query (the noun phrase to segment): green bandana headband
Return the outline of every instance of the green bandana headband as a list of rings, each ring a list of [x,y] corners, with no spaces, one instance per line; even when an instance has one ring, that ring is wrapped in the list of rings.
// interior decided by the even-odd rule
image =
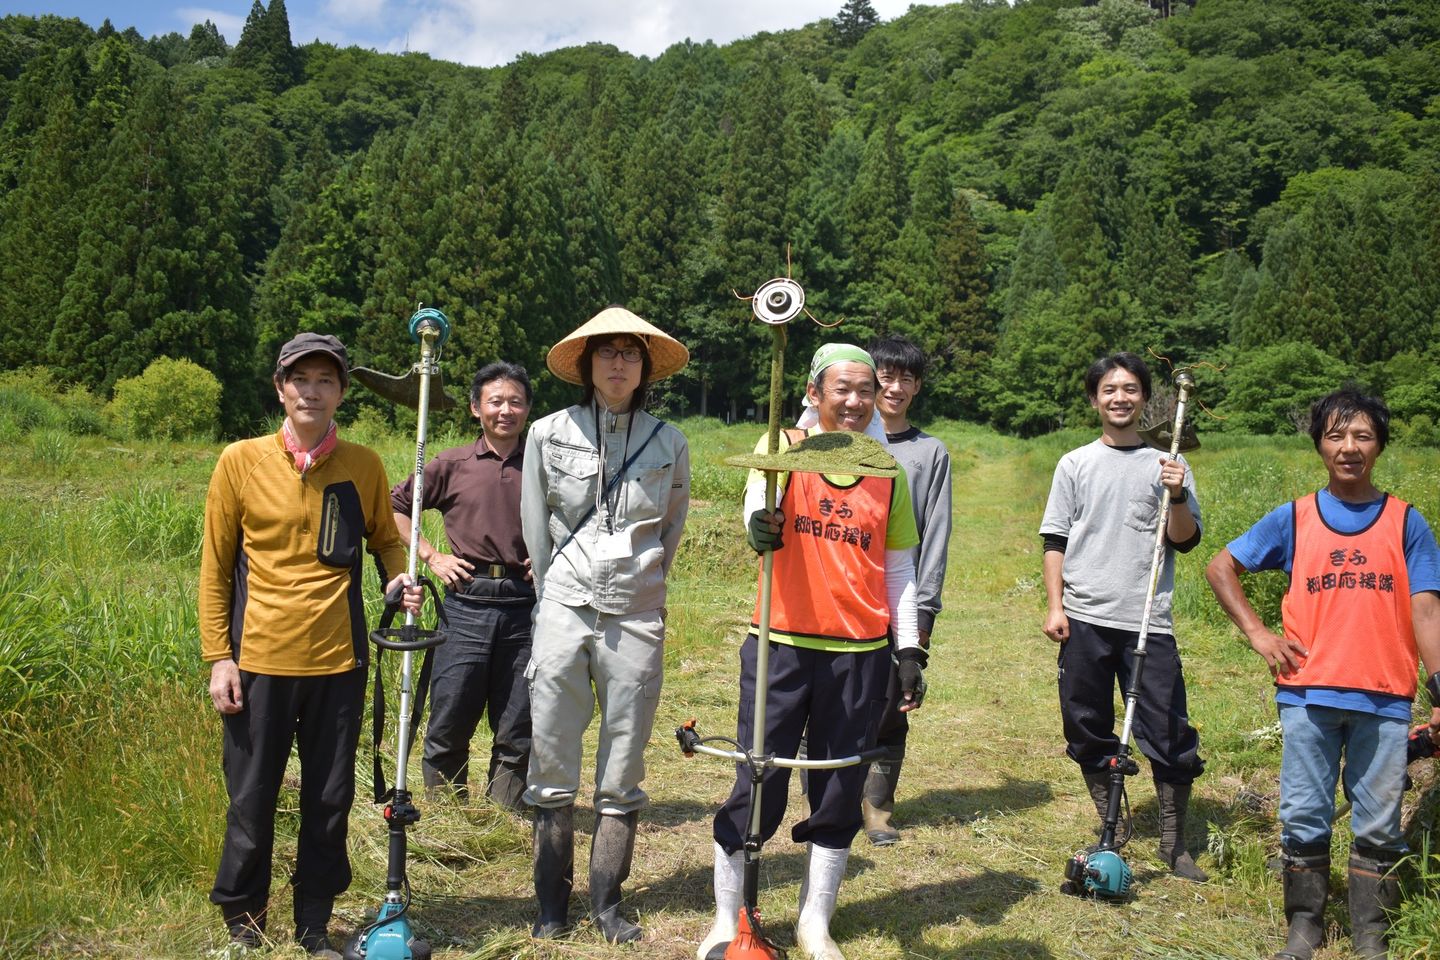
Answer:
[[[842,362],[857,362],[865,365],[873,371],[876,370],[875,362],[869,353],[857,346],[843,343],[831,343],[820,346],[814,354],[809,373],[809,382],[817,382],[820,373],[830,366]]]

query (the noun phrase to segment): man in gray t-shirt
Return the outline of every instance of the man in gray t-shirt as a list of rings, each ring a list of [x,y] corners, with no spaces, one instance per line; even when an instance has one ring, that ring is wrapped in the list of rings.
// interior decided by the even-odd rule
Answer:
[[[1188,552],[1201,541],[1200,509],[1186,461],[1166,459],[1144,444],[1138,432],[1138,421],[1151,392],[1150,372],[1142,360],[1130,352],[1098,359],[1085,374],[1087,397],[1101,418],[1102,437],[1065,455],[1057,465],[1041,528],[1048,609],[1043,632],[1058,644],[1058,685],[1067,753],[1079,766],[1102,820],[1108,800],[1107,761],[1118,753],[1114,705],[1115,688],[1128,686],[1145,602],[1162,495],[1171,498],[1164,557],[1151,616],[1146,662],[1136,709],[1134,731],[1138,748],[1150,759],[1161,819],[1160,854],[1176,875],[1199,882],[1207,879],[1185,849],[1184,820],[1192,785],[1203,769],[1197,734],[1188,717],[1183,676],[1171,618],[1175,551]]]

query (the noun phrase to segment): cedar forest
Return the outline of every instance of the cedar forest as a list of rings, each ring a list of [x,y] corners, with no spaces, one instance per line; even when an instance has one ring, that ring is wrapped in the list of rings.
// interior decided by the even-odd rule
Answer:
[[[1349,377],[1386,394],[1401,442],[1440,444],[1440,83],[1440,6],[1428,0],[1017,0],[921,6],[882,24],[866,0],[847,1],[834,18],[723,45],[688,39],[651,60],[595,43],[481,68],[292,39],[284,0],[257,1],[233,46],[209,21],[162,37],[51,16],[0,19],[0,369],[35,367],[103,398],[161,356],[194,361],[220,380],[222,433],[248,433],[274,404],[268,380],[277,346],[300,329],[337,333],[360,364],[400,373],[415,357],[404,323],[419,301],[446,310],[455,328],[443,365],[452,386],[492,358],[520,361],[537,377],[538,411],[572,400],[573,389],[543,373],[545,349],[603,305],[619,301],[687,343],[693,359],[655,398],[668,415],[753,416],[768,391],[769,342],[736,298],[790,267],[816,316],[841,327],[794,326],[791,355],[804,358],[819,340],[905,333],[932,355],[921,416],[962,418],[1027,436],[1083,422],[1082,369],[1101,352],[1122,348],[1220,367],[1206,400],[1225,417],[1201,426],[1255,433],[1290,431],[1308,399]],[[379,402],[358,396],[348,415]]]

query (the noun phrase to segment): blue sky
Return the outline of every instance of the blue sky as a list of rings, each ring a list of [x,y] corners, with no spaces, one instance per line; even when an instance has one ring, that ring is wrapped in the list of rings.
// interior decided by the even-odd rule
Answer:
[[[653,56],[680,40],[727,42],[753,33],[793,28],[836,13],[844,0],[602,0],[305,0],[285,0],[296,44],[318,39],[341,46],[356,45],[388,52],[423,51],[437,58],[485,67],[507,63],[523,52],[537,53],[593,41],[608,42],[634,54]],[[118,30],[132,25],[146,37],[175,31],[187,36],[193,24],[210,19],[233,46],[254,0],[202,0],[192,3],[119,2],[115,0],[8,0],[0,12],[36,15],[47,13],[76,17],[95,27],[108,17]],[[870,0],[882,19],[891,19],[907,10],[912,0]]]

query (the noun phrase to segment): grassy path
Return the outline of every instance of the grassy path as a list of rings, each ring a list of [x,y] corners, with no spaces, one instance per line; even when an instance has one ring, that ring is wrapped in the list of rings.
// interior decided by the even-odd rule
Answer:
[[[982,434],[954,440],[956,521],[947,589],[925,708],[916,716],[896,816],[905,837],[895,848],[855,845],[833,932],[850,958],[1017,958],[1157,956],[1255,956],[1275,930],[1267,903],[1220,884],[1194,886],[1169,878],[1154,858],[1154,794],[1143,776],[1133,789],[1142,834],[1127,852],[1141,893],[1134,902],[1117,906],[1083,902],[1057,892],[1066,857],[1092,839],[1093,813],[1072,764],[1064,757],[1053,690],[1054,648],[1038,631],[1043,598],[1039,577],[1038,521],[1054,460],[1049,449]],[[731,772],[718,760],[681,760],[667,733],[675,721],[693,713],[711,733],[733,730],[735,657],[749,603],[751,580],[684,587],[662,717],[649,757],[654,808],[645,815],[630,904],[644,914],[646,957],[687,958],[709,923],[710,815],[730,786]],[[789,945],[804,851],[787,839],[800,794],[792,784],[790,818],[766,851],[761,906],[780,942]],[[473,906],[491,914],[486,924],[524,923],[529,915],[527,864],[508,862],[473,871],[468,886],[488,887],[487,874],[507,890],[497,902],[492,893]],[[487,956],[598,957],[629,955],[583,930],[569,943],[532,946],[504,936],[480,952]]]

